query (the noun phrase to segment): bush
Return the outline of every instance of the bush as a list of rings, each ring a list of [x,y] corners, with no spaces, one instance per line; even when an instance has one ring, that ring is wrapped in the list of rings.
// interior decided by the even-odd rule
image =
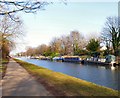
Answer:
[[[91,52],[91,56],[95,57],[99,57],[100,56],[100,52],[94,51],[96,52]]]
[[[76,53],[73,54],[81,56],[84,55],[88,55],[88,51],[84,50],[80,50],[80,49],[74,52]]]
[[[115,51],[115,56],[120,56],[120,49],[118,50]]]

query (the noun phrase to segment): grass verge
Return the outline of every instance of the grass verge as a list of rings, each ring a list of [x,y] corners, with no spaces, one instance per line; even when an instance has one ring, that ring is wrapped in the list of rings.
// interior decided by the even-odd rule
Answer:
[[[0,64],[0,75],[2,79],[5,75],[7,67],[7,65],[9,61],[9,59],[4,59],[0,60],[3,62]]]
[[[58,96],[118,96],[118,91],[112,89],[97,85],[93,83],[89,82],[73,77],[57,72],[55,72],[45,68],[37,66],[33,64],[28,63],[17,59],[13,59],[17,62],[23,67],[31,74],[41,83],[45,86],[47,90],[51,92],[53,95]]]

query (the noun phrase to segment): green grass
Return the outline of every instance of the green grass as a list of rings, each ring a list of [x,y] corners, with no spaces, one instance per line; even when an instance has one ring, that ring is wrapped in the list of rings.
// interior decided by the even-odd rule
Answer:
[[[0,66],[0,73],[2,73],[2,68],[3,68],[1,64]]]
[[[87,55],[83,55],[79,57],[82,59],[90,58],[92,56]]]
[[[47,89],[51,91],[49,92],[54,92],[54,94],[59,95],[58,93],[62,94],[60,95],[64,94],[64,96],[118,96],[118,91],[105,87],[97,85],[93,83],[89,82],[73,77],[57,72],[52,71],[48,69],[34,65],[26,62],[15,59],[18,63],[22,66],[30,73],[36,77],[38,81],[39,80],[42,83],[48,86],[44,86],[49,88]]]
[[[5,75],[7,67],[7,65],[9,61],[9,59],[3,59],[0,61],[2,61],[0,65],[0,73],[2,77],[2,79]]]
[[[7,64],[9,61],[9,59],[2,59],[1,62],[2,60],[2,65]]]

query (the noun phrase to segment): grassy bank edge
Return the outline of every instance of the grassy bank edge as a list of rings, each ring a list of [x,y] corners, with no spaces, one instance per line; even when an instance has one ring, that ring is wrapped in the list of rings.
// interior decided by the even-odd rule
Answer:
[[[3,78],[5,76],[7,68],[7,64],[9,63],[9,59],[1,59],[0,70],[1,78]]]
[[[41,83],[52,93],[55,95],[60,96],[89,96],[118,96],[118,91],[116,90],[111,89],[106,87],[100,86],[90,82],[84,81],[86,80],[83,80],[70,76],[57,72],[55,72],[45,68],[37,66],[33,64],[29,63],[16,59],[13,59],[17,62],[23,67],[31,74]]]

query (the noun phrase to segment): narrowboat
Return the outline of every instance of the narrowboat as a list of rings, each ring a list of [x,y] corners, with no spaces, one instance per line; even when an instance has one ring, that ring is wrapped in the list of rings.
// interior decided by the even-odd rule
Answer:
[[[57,61],[62,62],[63,60],[63,58],[61,57],[55,57],[54,56],[53,61]]]
[[[62,57],[64,62],[80,62],[82,60],[78,57],[80,56],[64,56]]]

